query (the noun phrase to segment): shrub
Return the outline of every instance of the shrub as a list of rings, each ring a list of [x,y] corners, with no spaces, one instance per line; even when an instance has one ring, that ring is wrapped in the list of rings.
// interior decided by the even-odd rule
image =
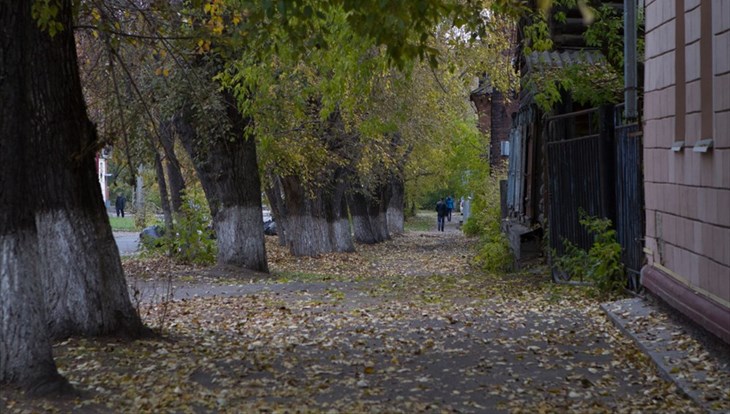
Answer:
[[[585,211],[580,211],[580,224],[594,235],[594,243],[587,252],[566,240],[562,241],[566,247],[566,253],[557,259],[557,267],[572,277],[583,275],[592,283],[599,296],[610,299],[621,294],[625,287],[626,282],[624,268],[621,259],[622,249],[616,238],[616,232],[612,227],[612,222],[608,219],[588,216]]]
[[[163,251],[181,263],[210,264],[215,262],[216,252],[216,245],[210,212],[205,199],[201,192],[189,190],[183,195],[183,202],[180,214],[176,215],[172,231],[167,233],[156,243],[151,243],[146,246],[149,250],[158,250]]]
[[[476,194],[472,201],[470,215],[462,228],[466,235],[480,237],[480,242],[474,260],[476,265],[488,272],[507,272],[512,268],[513,258],[507,238],[501,231],[501,217],[498,191],[493,190],[498,187],[498,181],[493,178],[487,178],[487,183],[483,191]]]

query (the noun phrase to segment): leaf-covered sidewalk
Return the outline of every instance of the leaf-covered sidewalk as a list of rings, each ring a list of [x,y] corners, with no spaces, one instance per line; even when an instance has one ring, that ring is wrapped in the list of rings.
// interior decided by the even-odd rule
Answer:
[[[332,254],[318,258],[295,258],[287,255],[271,237],[267,242],[273,276],[241,275],[229,269],[210,269],[176,266],[163,260],[130,260],[124,263],[147,323],[163,331],[159,339],[132,342],[71,339],[55,347],[60,371],[85,393],[86,398],[72,401],[27,401],[11,390],[0,392],[2,412],[43,409],[86,412],[292,412],[405,412],[702,412],[700,408],[658,375],[650,361],[610,323],[594,301],[582,289],[554,285],[539,273],[504,276],[483,275],[469,267],[471,241],[456,233],[410,233],[378,246],[358,246],[358,254]]]

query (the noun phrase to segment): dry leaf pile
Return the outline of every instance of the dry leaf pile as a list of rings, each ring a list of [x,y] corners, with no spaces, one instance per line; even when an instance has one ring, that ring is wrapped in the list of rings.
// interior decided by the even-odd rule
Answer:
[[[55,347],[59,370],[86,394],[86,398],[66,402],[28,401],[13,391],[0,392],[0,407],[9,410],[103,412],[357,413],[612,412],[703,412],[658,375],[649,360],[607,320],[594,301],[578,288],[552,285],[543,275],[527,274],[505,276],[483,275],[469,267],[470,240],[457,235],[442,235],[408,234],[379,245],[358,246],[358,253],[326,255],[318,258],[292,258],[271,238],[267,244],[272,276],[267,280],[244,277],[231,281],[232,275],[217,279],[204,269],[168,267],[152,260],[125,262],[130,279],[138,278],[137,272],[158,269],[179,289],[211,289],[216,282],[245,293],[139,304],[147,322],[162,332],[158,339],[130,342],[110,340],[69,339]],[[710,374],[718,370],[709,362],[701,367]]]

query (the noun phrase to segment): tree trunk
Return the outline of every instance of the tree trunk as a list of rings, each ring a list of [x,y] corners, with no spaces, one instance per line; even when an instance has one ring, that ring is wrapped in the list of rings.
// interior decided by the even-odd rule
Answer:
[[[286,219],[288,215],[283,197],[280,179],[277,175],[270,177],[270,183],[265,190],[271,207],[272,215],[276,223],[277,235],[280,245],[285,246],[287,245],[286,236]]]
[[[256,144],[254,138],[245,136],[245,128],[251,120],[241,116],[237,109],[235,98],[229,93],[224,93],[223,97],[227,106],[227,114],[233,127],[234,137],[220,136],[205,143],[198,137],[189,120],[189,113],[175,119],[175,125],[182,142],[192,159],[206,195],[213,217],[217,240],[219,264],[234,265],[257,271],[268,272],[263,233],[261,187],[256,156]]]
[[[405,186],[402,177],[397,175],[392,177],[390,184],[391,192],[390,202],[388,203],[387,212],[387,223],[389,234],[399,234],[404,232]]]
[[[181,170],[179,161],[175,153],[174,146],[174,138],[172,121],[165,121],[161,123],[160,132],[160,142],[163,148],[165,156],[165,163],[167,174],[167,179],[169,182],[169,191],[172,209],[175,214],[180,214],[182,203],[182,197],[185,187],[185,182]]]
[[[299,177],[289,176],[280,178],[284,201],[287,214],[286,219],[286,242],[292,254],[298,256],[314,256],[325,253],[336,252],[353,252],[354,248],[349,225],[345,200],[345,189],[347,185],[343,179],[344,170],[340,168],[335,170],[332,180],[313,190],[314,196],[310,196],[310,191],[301,183]]]
[[[348,213],[346,194],[349,184],[346,177],[346,171],[342,168],[338,168],[334,174],[331,197],[325,198],[326,203],[328,221],[330,224],[330,237],[332,241],[335,252],[351,252],[355,251],[354,243]]]
[[[351,192],[348,198],[348,204],[352,218],[355,237],[356,242],[368,244],[372,244],[384,241],[390,239],[387,221],[387,210],[389,203],[391,190],[389,185],[379,185],[373,194],[367,194],[362,191],[355,191]]]
[[[53,37],[34,28],[26,68],[29,74],[29,81],[25,86],[29,101],[26,115],[34,130],[31,140],[34,151],[32,163],[26,168],[40,178],[36,187],[42,196],[35,218],[38,231],[40,262],[49,323],[48,331],[55,339],[74,335],[102,335],[123,332],[134,337],[144,332],[142,323],[131,304],[118,252],[104,207],[96,174],[95,152],[99,147],[95,129],[88,118],[82,94],[76,58],[75,41],[72,30],[72,7],[69,0],[61,2],[59,18],[65,29]]]
[[[4,109],[0,118],[0,243],[0,321],[2,328],[0,339],[0,380],[15,382],[41,394],[69,388],[57,373],[50,354],[49,339],[76,335],[97,335],[123,332],[134,337],[146,331],[131,304],[117,249],[103,204],[95,169],[96,133],[87,116],[80,86],[72,26],[72,8],[70,0],[61,0],[56,18],[65,29],[52,38],[37,28],[37,23],[31,16],[31,3],[0,0],[0,42],[2,53],[0,69],[0,101]]]
[[[16,211],[5,209],[19,200],[13,193],[4,191],[0,196],[0,269],[0,319],[2,323],[0,333],[0,383],[7,382],[17,384],[33,394],[42,395],[70,390],[70,386],[66,380],[58,374],[53,358],[50,339],[46,330],[46,318],[43,296],[40,286],[40,271],[37,261],[37,236],[30,209],[23,219]],[[7,190],[8,169],[0,167],[0,184]],[[6,145],[0,145],[3,152],[7,151]]]
[[[359,192],[354,192],[348,196],[348,203],[350,214],[352,219],[354,236],[355,240],[360,243],[373,244],[378,241],[372,228],[371,225],[368,206],[369,201],[367,196]]]
[[[4,106],[0,116],[0,201],[0,383],[14,383],[28,389],[40,384],[65,385],[65,380],[58,374],[52,355],[51,344],[45,328],[47,321],[40,281],[40,271],[37,260],[37,235],[34,217],[37,201],[27,189],[31,188],[27,163],[31,162],[30,151],[30,139],[34,126],[26,122],[26,106],[22,99],[26,88],[19,87],[31,81],[23,67],[27,62],[23,54],[28,37],[28,29],[35,26],[30,16],[30,5],[21,8],[9,1],[0,1],[0,8],[5,11],[0,17],[0,43],[3,53],[0,69],[0,102]],[[3,82],[10,78],[14,82]]]
[[[163,164],[159,152],[155,151],[155,167],[158,186],[160,194],[161,206],[162,207],[166,230],[171,232],[173,223],[172,216],[165,177]]]

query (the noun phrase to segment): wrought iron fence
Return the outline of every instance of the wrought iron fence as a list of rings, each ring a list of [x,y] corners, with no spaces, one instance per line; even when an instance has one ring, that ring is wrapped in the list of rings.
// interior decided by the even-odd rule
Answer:
[[[549,246],[551,257],[565,254],[565,240],[583,249],[590,249],[594,238],[579,224],[579,211],[584,211],[590,216],[606,217],[612,220],[616,229],[618,241],[622,247],[622,259],[628,274],[627,287],[637,291],[640,287],[638,277],[643,258],[642,249],[644,227],[641,129],[637,123],[627,124],[622,117],[622,106],[594,108],[547,118],[547,160],[548,198],[547,202]],[[570,276],[553,267],[553,277],[560,281],[570,280]],[[583,282],[582,277],[576,282]]]

